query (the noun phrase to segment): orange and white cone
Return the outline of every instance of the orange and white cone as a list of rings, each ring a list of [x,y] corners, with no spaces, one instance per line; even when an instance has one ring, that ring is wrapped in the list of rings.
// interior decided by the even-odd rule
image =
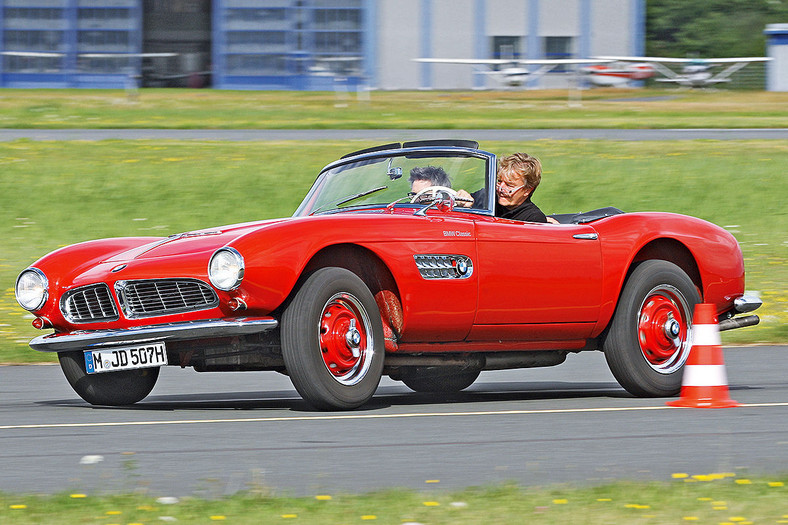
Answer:
[[[729,398],[727,379],[715,309],[714,305],[706,303],[697,304],[694,310],[690,353],[684,367],[680,399],[667,402],[668,406],[681,407],[706,408],[722,408],[739,406],[739,403]]]

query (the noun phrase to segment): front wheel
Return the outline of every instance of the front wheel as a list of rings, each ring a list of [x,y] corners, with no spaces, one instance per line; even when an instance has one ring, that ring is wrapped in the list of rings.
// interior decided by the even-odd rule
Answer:
[[[82,351],[60,352],[58,357],[62,371],[71,386],[80,397],[92,405],[120,406],[133,404],[145,398],[151,391],[155,385],[159,374],[159,368],[146,368],[96,374],[88,374],[85,367],[84,355]]]
[[[626,282],[608,332],[604,338],[603,349],[611,371],[621,385],[631,394],[642,397],[659,397],[677,395],[681,389],[682,371],[690,351],[693,308],[701,301],[699,293],[691,279],[677,266],[667,261],[651,260],[639,264]]]
[[[381,379],[384,361],[384,340],[382,322],[374,297],[361,279],[353,273],[343,268],[330,267],[318,270],[305,281],[283,313],[281,327],[282,352],[287,371],[296,389],[305,400],[316,408],[325,410],[357,408],[371,399]]]

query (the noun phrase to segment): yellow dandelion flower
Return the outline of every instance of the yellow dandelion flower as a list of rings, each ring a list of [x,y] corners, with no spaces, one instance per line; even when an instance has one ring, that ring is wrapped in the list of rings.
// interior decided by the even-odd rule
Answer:
[[[699,518],[695,516],[684,516],[682,519],[686,521],[697,521]]]
[[[76,499],[84,498],[88,497],[84,494],[78,493],[74,493],[76,494],[71,494],[70,497]]]
[[[362,515],[361,518],[363,520],[376,520],[377,518],[377,516],[373,515]]]
[[[118,515],[122,514],[122,511],[116,510],[111,510],[106,512],[107,515]]]
[[[783,487],[785,483],[781,482],[769,482],[768,485],[770,487]]]
[[[27,505],[23,504],[13,504],[8,507],[13,510],[17,510],[26,509],[27,507]]]
[[[285,519],[292,519],[297,518],[297,514],[283,514],[281,517]]]
[[[611,502],[612,500],[612,498],[597,498],[597,500],[595,501],[602,502]]]
[[[438,483],[441,481],[437,479],[428,479],[430,480],[425,480],[425,483],[429,483],[427,484],[434,483]]]
[[[440,503],[435,501],[426,501],[422,503],[425,506],[440,506]]]
[[[689,474],[685,473],[673,473],[672,476],[673,479],[683,479],[689,477]]]
[[[328,495],[317,495],[316,494],[315,499],[322,501],[327,501],[332,499],[332,496]]]
[[[559,505],[567,504],[569,500],[565,499],[554,499],[553,502],[554,504]]]
[[[698,497],[697,500],[703,502],[712,501],[712,498],[706,497]]]
[[[734,481],[736,482],[734,483],[742,485],[747,485],[751,484],[751,480],[747,479],[738,479]]]
[[[219,521],[226,520],[226,516],[222,515],[212,515],[211,517],[210,515],[210,520],[217,521]]]

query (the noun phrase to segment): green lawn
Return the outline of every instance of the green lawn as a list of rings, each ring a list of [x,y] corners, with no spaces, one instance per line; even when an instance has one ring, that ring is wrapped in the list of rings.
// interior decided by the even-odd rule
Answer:
[[[788,93],[743,91],[721,91],[662,89],[597,89],[571,93],[565,90],[459,91],[376,91],[360,93],[143,89],[133,99],[121,90],[36,90],[4,89],[0,92],[0,128],[134,128],[299,129],[332,128],[354,129],[385,128],[458,129],[619,128],[788,128]]]
[[[291,215],[321,167],[345,153],[371,144],[361,141],[303,143],[160,141],[44,142],[22,140],[0,143],[0,231],[3,241],[0,245],[0,362],[50,361],[55,357],[28,349],[27,341],[40,333],[29,326],[32,316],[17,306],[13,294],[15,275],[40,256],[63,245],[100,237],[148,235],[163,236],[198,228]],[[723,333],[725,343],[785,342],[788,338],[788,217],[784,204],[788,193],[788,144],[781,141],[680,141],[667,142],[539,141],[524,143],[485,142],[482,147],[501,154],[523,149],[541,158],[546,172],[534,200],[548,213],[572,212],[613,205],[628,211],[669,211],[697,216],[725,227],[738,238],[745,256],[748,289],[759,292],[765,303],[759,312],[763,320],[760,326]]]
[[[669,524],[692,523],[717,524],[788,523],[788,477],[742,477],[729,473],[693,475],[677,472],[669,482],[623,482],[591,487],[558,486],[526,488],[515,485],[502,485],[453,491],[430,491],[394,490],[356,495],[323,493],[301,498],[276,497],[263,487],[231,496],[209,499],[190,498],[179,500],[165,496],[163,500],[144,491],[126,495],[94,495],[75,492],[46,496],[0,494],[0,522],[18,525],[38,523],[77,524],[148,523],[174,522],[187,523],[221,522],[251,524],[271,523],[328,524],[372,523],[398,525],[405,523],[439,525],[489,524],[493,525],[533,523],[546,524]]]

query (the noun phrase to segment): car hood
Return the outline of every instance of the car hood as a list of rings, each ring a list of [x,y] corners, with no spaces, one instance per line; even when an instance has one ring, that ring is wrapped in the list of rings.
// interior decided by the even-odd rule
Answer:
[[[294,219],[286,218],[230,225],[175,234],[116,254],[106,259],[106,262],[127,262],[132,260],[165,257],[188,253],[192,254],[215,250],[230,243],[234,240],[250,233],[264,229],[278,223]]]

